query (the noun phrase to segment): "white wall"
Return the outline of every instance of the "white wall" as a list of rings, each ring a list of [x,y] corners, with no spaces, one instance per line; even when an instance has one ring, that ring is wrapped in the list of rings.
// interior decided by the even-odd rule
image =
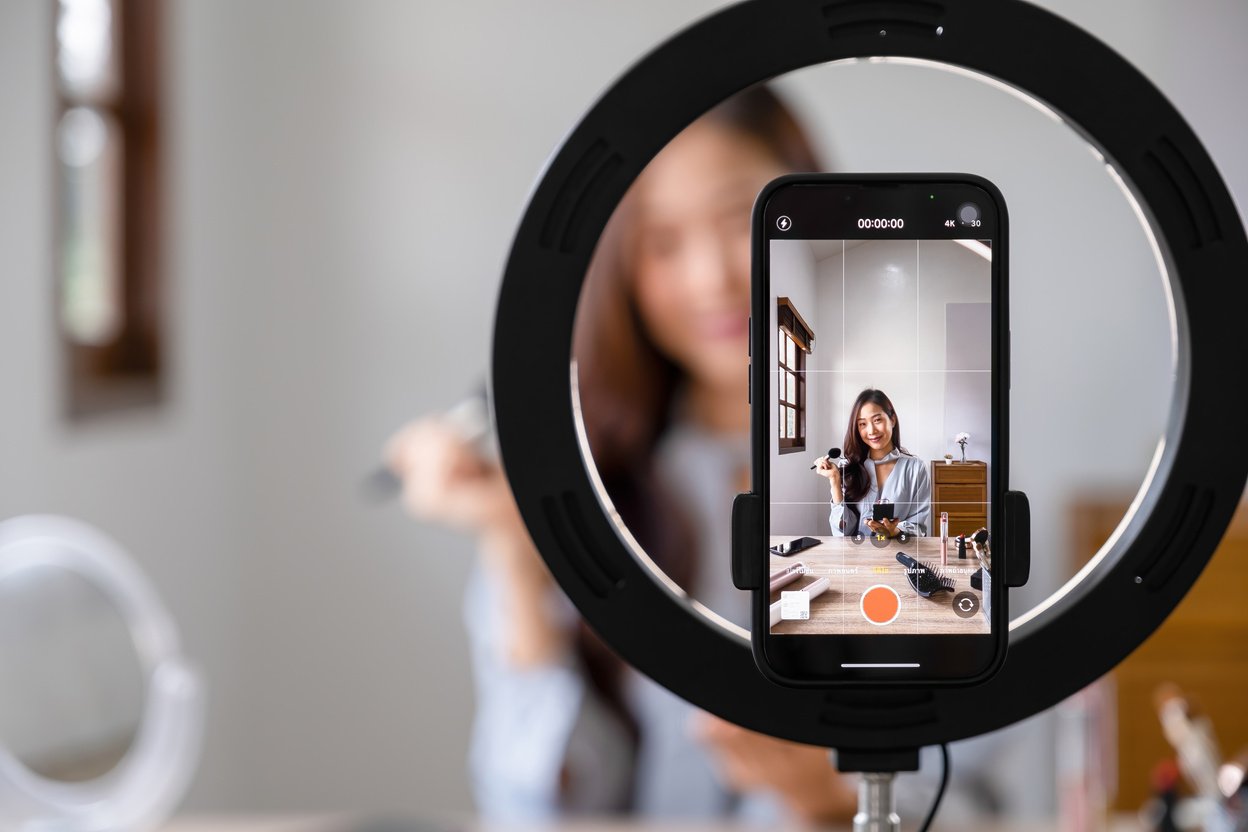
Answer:
[[[210,250],[205,241],[230,206],[189,198],[186,190],[176,189],[170,252],[174,282],[169,311],[178,331],[170,346],[171,402],[160,412],[75,425],[62,419],[58,354],[52,330],[50,138],[52,126],[50,4],[28,2],[0,4],[0,231],[0,387],[4,392],[0,423],[0,511],[5,517],[32,512],[64,513],[94,523],[125,544],[156,584],[180,623],[186,648],[211,680],[212,731],[208,734],[195,805],[224,805],[238,799],[250,773],[237,764],[244,739],[246,669],[239,660],[242,600],[236,588],[246,579],[242,511],[246,504],[239,490],[241,392],[232,376],[233,332],[238,324],[226,276],[234,273],[235,242]],[[175,179],[200,183],[202,157],[191,167],[178,166]],[[184,137],[175,121],[175,143]],[[214,173],[229,171],[228,161]]]
[[[853,401],[862,390],[871,387],[883,390],[894,403],[902,428],[902,442],[911,452],[923,457],[921,446],[912,445],[909,431],[922,425],[920,390],[915,369],[919,352],[918,329],[919,266],[917,241],[870,241],[846,247],[844,269],[844,372],[834,396],[832,413],[842,429],[847,425]]]
[[[819,509],[817,494],[812,493],[812,484],[827,482],[810,473],[809,466],[818,452],[813,440],[814,432],[823,421],[815,380],[820,377],[825,357],[823,324],[816,301],[819,284],[815,255],[807,240],[775,240],[770,245],[770,261],[773,278],[770,295],[768,329],[774,340],[777,329],[777,297],[787,297],[812,330],[815,337],[814,350],[806,356],[807,400],[807,451],[780,453],[778,431],[771,431],[769,438],[771,496],[770,509],[772,534],[799,536],[810,534],[817,528]],[[773,367],[770,374],[769,401],[778,402],[778,374]]]
[[[205,758],[188,807],[203,810],[370,808],[428,812],[469,806],[463,756],[472,704],[458,608],[471,547],[461,539],[357,503],[355,487],[388,431],[408,415],[446,406],[472,386],[486,361],[493,290],[519,210],[547,154],[601,88],[646,49],[718,3],[546,0],[525,4],[179,0],[170,4],[172,396],[160,413],[75,427],[60,420],[49,292],[51,125],[48,3],[0,3],[0,384],[0,512],[62,511],[98,524],[127,545],[160,588],[211,683],[211,722]],[[1053,173],[1087,153],[1075,142],[1035,150],[1030,120],[995,124],[997,99],[945,87],[914,87],[908,75],[863,75],[829,88],[816,80],[792,87],[835,146],[833,161],[858,170],[974,165],[1008,185],[1015,228],[1016,310],[1042,309],[1060,280],[1082,280],[1052,239],[1073,232],[1044,207],[1052,201],[1012,198],[1022,187],[1060,198],[1082,175]],[[1129,486],[1147,459],[1160,400],[1148,391],[1164,381],[1165,345],[1116,343],[1090,351],[1080,341],[1054,337],[1051,317],[1019,315],[1015,326],[1015,396],[1037,406],[1015,409],[1014,479],[1040,507],[1063,505],[1070,481],[1107,489]],[[1248,196],[1248,102],[1232,81],[1248,76],[1248,9],[1238,0],[1210,0],[1178,6],[1163,0],[1053,0],[1045,4],[1088,27],[1148,73],[1193,124],[1241,202]],[[1147,257],[1103,254],[1131,226],[1109,190],[1073,203],[1107,235],[1078,238],[1097,281],[1075,283],[1103,313],[1103,330],[1130,334],[1165,323],[1126,277],[1149,272]],[[1131,414],[1097,455],[1084,453],[1065,413],[1087,401],[1118,405]],[[985,145],[911,126],[938,121],[950,91]],[[1103,371],[1098,383],[1055,387],[1091,356]],[[1038,561],[1033,600],[1061,577]],[[440,347],[458,335],[463,364],[436,359]],[[1037,536],[1056,552],[1063,531],[1037,525]],[[1021,184],[1007,181],[1009,165],[1022,170]],[[1042,347],[1020,352],[1019,338]]]
[[[943,431],[938,437],[932,459],[939,459],[943,450],[957,458],[964,453],[954,440],[962,432],[969,436],[965,451],[967,459],[989,460],[991,445],[991,302],[979,303],[950,303],[946,305],[946,362],[951,369],[945,376],[942,384],[935,386],[934,395],[942,399]]]
[[[844,313],[844,283],[846,252],[843,247],[841,251],[819,260],[817,266],[816,313],[820,321],[822,340],[817,343],[821,359],[820,372],[811,382],[812,399],[822,417],[815,422],[811,431],[811,439],[816,455],[835,447],[844,450],[844,433],[847,417],[839,415],[843,412],[843,385],[845,324]],[[810,498],[821,504],[813,529],[822,534],[830,534],[829,518],[829,493],[825,479],[820,479],[810,484]]]

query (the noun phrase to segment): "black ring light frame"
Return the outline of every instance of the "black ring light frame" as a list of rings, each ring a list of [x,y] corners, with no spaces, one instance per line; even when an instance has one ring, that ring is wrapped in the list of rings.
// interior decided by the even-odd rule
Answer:
[[[1246,356],[1242,310],[1248,307],[1248,241],[1230,196],[1212,161],[1180,114],[1142,74],[1103,43],[1057,16],[1017,0],[750,0],[702,20],[655,49],[606,91],[554,155],[531,197],[513,244],[501,289],[494,336],[491,392],[503,463],[531,536],[560,585],[599,635],[631,664],[699,707],[762,733],[827,747],[868,751],[913,748],[977,735],[1021,720],[1076,692],[1116,665],[1159,626],[1199,576],[1231,519],[1248,475],[1248,445],[1207,442],[1207,423],[1248,425],[1248,396],[1236,377]],[[668,141],[712,106],[748,86],[796,69],[832,61],[880,56],[935,62],[996,79],[1050,108],[1093,143],[1133,195],[1171,285],[1177,374],[1170,423],[1146,483],[1115,536],[1077,580],[1012,626],[1007,661],[998,676],[974,688],[900,691],[791,689],[773,685],[756,669],[747,637],[701,610],[643,563],[631,538],[605,510],[583,452],[570,367],[573,322],[586,269],[604,224],[633,180]]]

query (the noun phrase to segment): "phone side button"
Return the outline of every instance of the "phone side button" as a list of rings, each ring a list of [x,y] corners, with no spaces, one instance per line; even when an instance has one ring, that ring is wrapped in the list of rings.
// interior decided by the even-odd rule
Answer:
[[[751,382],[752,372],[752,362],[747,365],[747,403],[752,404],[752,386]]]

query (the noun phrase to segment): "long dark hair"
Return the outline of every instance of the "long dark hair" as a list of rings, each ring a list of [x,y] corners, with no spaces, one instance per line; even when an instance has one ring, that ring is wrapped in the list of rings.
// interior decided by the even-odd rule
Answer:
[[[605,488],[625,524],[655,563],[680,586],[690,589],[696,574],[696,534],[657,479],[653,458],[657,443],[671,424],[674,399],[686,379],[684,373],[646,334],[634,296],[632,242],[636,211],[635,191],[629,190],[605,228],[584,281],[574,332],[574,352],[577,362],[581,412],[594,463]],[[790,172],[817,171],[822,169],[809,141],[788,107],[766,86],[754,86],[728,99],[698,119],[752,140]],[[595,688],[621,713],[625,713],[620,694],[619,675],[623,665],[582,622],[577,645]]]
[[[604,482],[642,461],[648,461],[660,437],[670,423],[672,403],[685,373],[668,358],[646,334],[634,296],[633,228],[637,211],[635,191],[629,190],[607,224],[588,271],[580,299],[574,334],[574,353],[577,359],[581,408],[594,461]],[[822,170],[811,145],[790,110],[766,85],[751,87],[721,103],[698,119],[752,140],[789,172]]]
[[[630,530],[654,561],[678,584],[689,589],[697,567],[690,557],[695,548],[688,545],[692,537],[655,481],[652,462],[656,445],[672,422],[673,403],[686,375],[647,335],[634,296],[633,228],[637,214],[635,192],[630,189],[607,224],[588,271],[579,304],[574,333],[581,411],[593,460],[603,484]],[[789,172],[816,171],[822,169],[809,141],[791,111],[769,87],[758,85],[732,96],[698,119],[751,140]]]
[[[842,474],[844,502],[848,504],[857,503],[869,492],[870,486],[864,461],[869,455],[870,448],[861,438],[857,424],[862,407],[869,403],[873,403],[886,413],[893,422],[892,443],[899,452],[909,455],[908,451],[901,445],[900,423],[892,402],[880,389],[868,388],[860,393],[852,406],[843,444],[846,461]]]

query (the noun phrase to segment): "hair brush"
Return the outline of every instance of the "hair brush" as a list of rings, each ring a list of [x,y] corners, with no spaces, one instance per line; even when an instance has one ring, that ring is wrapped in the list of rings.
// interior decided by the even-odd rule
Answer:
[[[944,591],[952,591],[954,587],[954,580],[946,576],[933,566],[918,561],[903,552],[898,552],[896,556],[897,561],[906,567],[906,577],[912,588],[922,597],[929,597],[936,593]]]

